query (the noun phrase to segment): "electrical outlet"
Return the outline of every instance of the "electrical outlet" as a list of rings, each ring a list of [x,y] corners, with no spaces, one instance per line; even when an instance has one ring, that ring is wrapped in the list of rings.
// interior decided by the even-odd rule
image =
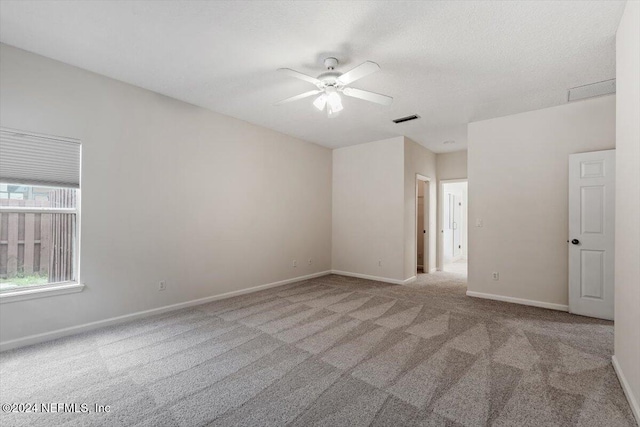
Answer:
[[[493,280],[497,280],[495,281],[499,280],[499,273],[497,272],[493,272],[492,275]]]
[[[378,266],[382,266],[382,262],[380,259],[378,262]]]
[[[158,289],[159,291],[163,291],[166,290],[166,282],[164,281],[160,281],[159,284]]]
[[[476,227],[483,227],[483,220],[481,218],[477,218],[476,221]]]
[[[292,265],[294,268],[297,267],[297,261],[295,260],[293,260]]]
[[[308,264],[311,265],[312,265],[312,258],[309,258],[308,260]]]

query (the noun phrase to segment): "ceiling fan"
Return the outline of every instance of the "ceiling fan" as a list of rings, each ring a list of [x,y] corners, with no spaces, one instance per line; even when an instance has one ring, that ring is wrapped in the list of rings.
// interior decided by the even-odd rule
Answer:
[[[337,58],[329,57],[324,60],[324,65],[328,70],[315,78],[288,68],[282,68],[277,70],[291,76],[306,81],[315,85],[318,88],[280,101],[274,104],[277,106],[290,102],[320,94],[312,103],[318,110],[322,111],[326,108],[328,117],[333,117],[343,109],[340,93],[350,97],[356,98],[376,103],[387,106],[393,102],[393,98],[385,95],[359,89],[348,87],[348,85],[362,78],[379,70],[379,65],[370,61],[366,61],[344,74],[334,70],[338,63]]]

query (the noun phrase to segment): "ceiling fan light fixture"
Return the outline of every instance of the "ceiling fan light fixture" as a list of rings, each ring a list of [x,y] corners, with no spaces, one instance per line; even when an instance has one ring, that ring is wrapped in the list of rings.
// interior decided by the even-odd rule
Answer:
[[[343,110],[343,106],[342,104],[340,95],[336,92],[335,91],[328,94],[327,98],[328,110],[329,114],[334,114],[339,112]]]
[[[314,100],[313,104],[317,109],[321,111],[324,110],[325,106],[327,102],[327,95],[323,93]]]

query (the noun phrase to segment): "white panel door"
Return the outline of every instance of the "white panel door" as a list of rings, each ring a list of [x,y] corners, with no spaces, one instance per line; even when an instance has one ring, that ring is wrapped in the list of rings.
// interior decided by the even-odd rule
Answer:
[[[615,183],[615,150],[593,152],[569,155],[569,308],[571,313],[612,320],[614,316],[614,205]]]
[[[453,221],[452,225],[453,229],[452,256],[454,261],[460,259],[462,253],[461,248],[461,229],[462,215],[461,208],[462,210],[461,201],[462,197],[458,194],[452,194],[453,198],[452,203]]]
[[[430,259],[430,242],[429,238],[430,222],[430,204],[429,206],[430,198],[430,183],[427,181],[424,182],[423,197],[423,213],[424,211],[423,220],[423,273],[429,273],[431,268]]]
[[[453,207],[454,199],[453,194],[445,191],[444,198],[445,200],[443,212],[443,217],[444,221],[443,228],[443,261],[445,264],[451,262],[453,257],[453,244],[454,216]]]

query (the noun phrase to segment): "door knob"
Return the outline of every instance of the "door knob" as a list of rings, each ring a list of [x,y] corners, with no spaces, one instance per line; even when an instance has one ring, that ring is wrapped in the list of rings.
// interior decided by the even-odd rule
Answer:
[[[572,242],[571,243],[575,245],[578,245],[580,243],[578,239],[574,239],[570,241]]]

